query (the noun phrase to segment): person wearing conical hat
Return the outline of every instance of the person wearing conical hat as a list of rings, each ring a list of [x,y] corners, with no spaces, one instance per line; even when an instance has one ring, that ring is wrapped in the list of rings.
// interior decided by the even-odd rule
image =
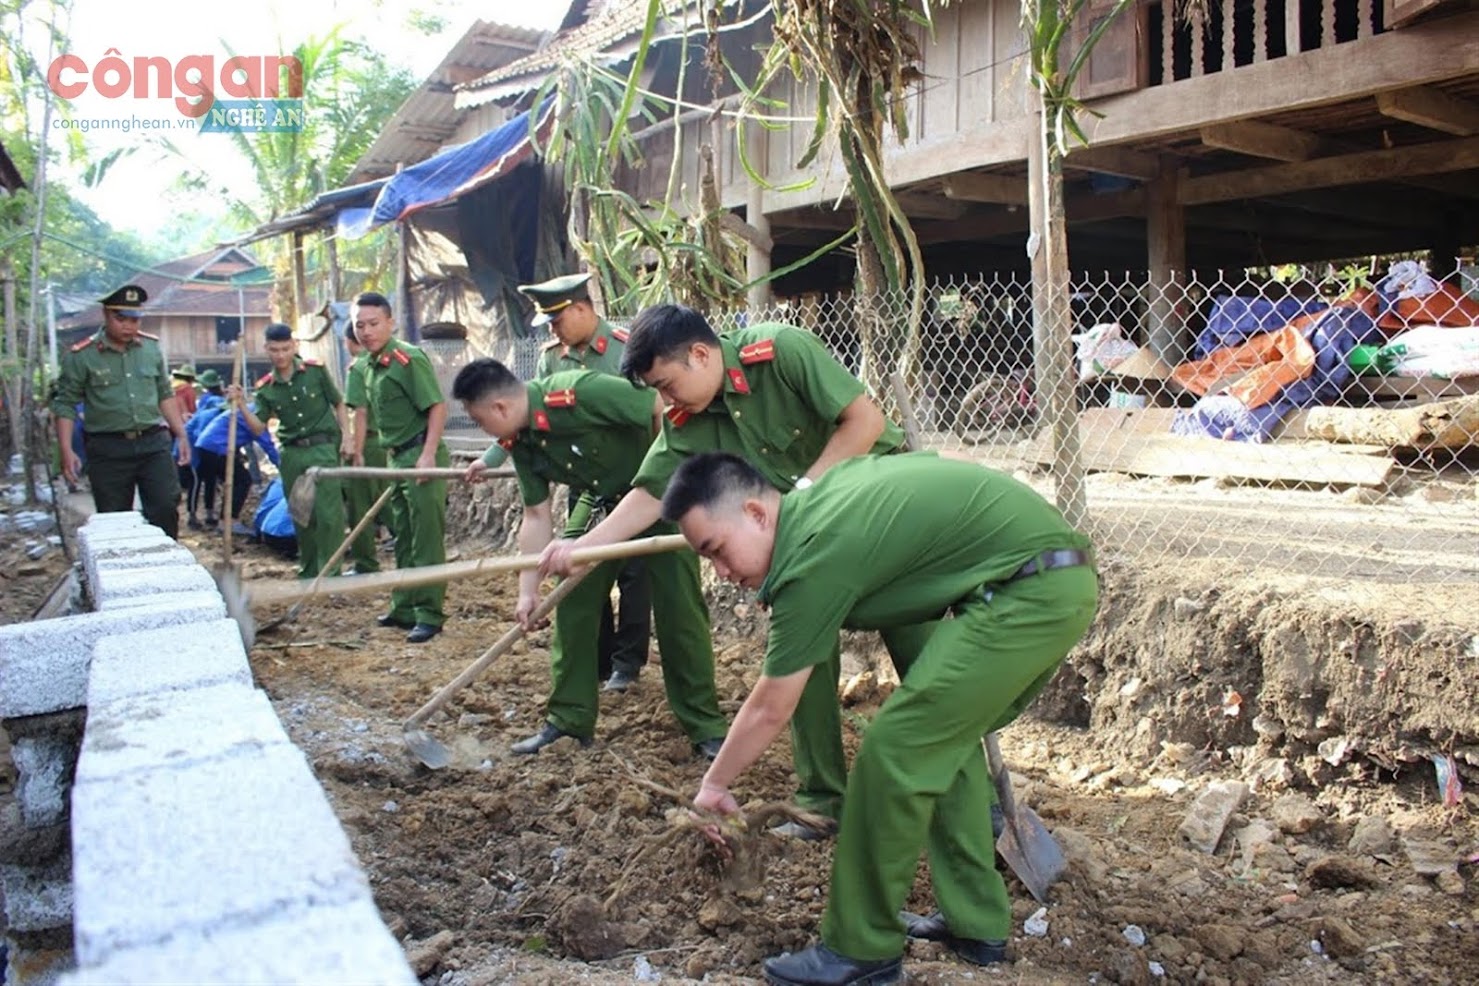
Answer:
[[[105,321],[100,331],[74,345],[62,357],[58,379],[50,405],[61,450],[63,473],[69,483],[76,483],[83,465],[71,446],[80,403],[85,419],[86,469],[98,513],[132,511],[136,493],[147,521],[177,538],[181,489],[177,468],[190,462],[190,450],[183,419],[157,337],[139,330],[147,293],[138,285],[128,284],[101,299]]]

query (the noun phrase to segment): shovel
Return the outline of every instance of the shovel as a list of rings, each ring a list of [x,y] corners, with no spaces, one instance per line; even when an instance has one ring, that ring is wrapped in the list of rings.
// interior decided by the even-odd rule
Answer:
[[[432,769],[440,769],[451,762],[452,754],[448,748],[429,734],[423,727],[428,718],[442,707],[454,695],[478,676],[526,634],[521,624],[516,623],[506,633],[454,679],[444,686],[425,704],[404,722],[403,739],[408,749],[421,763]],[[540,604],[531,615],[530,622],[537,622],[549,614],[575,587],[587,573],[583,572],[563,580]]]
[[[393,488],[388,487],[360,519],[323,567],[305,592],[303,597],[293,604],[286,614],[258,628],[257,632],[266,633],[294,620],[306,602],[314,593],[329,571],[340,562],[354,541],[374,520],[393,492]]]
[[[996,843],[996,848],[1038,903],[1046,903],[1048,890],[1059,878],[1068,864],[1061,848],[1035,811],[1015,801],[1009,773],[1003,762],[996,733],[992,731],[984,739],[988,764],[1004,816],[1004,826],[1001,838]]]
[[[236,621],[248,648],[255,642],[256,624],[251,609],[256,606],[294,601],[304,603],[323,594],[358,595],[394,589],[407,589],[499,573],[521,571],[538,567],[540,554],[490,557],[372,574],[324,578],[314,589],[304,590],[296,579],[255,583],[249,588],[236,577],[218,580],[229,617]],[[688,546],[682,535],[671,534],[572,551],[571,560],[574,565],[585,565],[682,549]]]
[[[983,740],[991,774],[1005,818],[1004,830],[995,847],[1037,901],[1046,903],[1048,889],[1061,875],[1066,866],[1066,860],[1061,849],[1036,812],[1026,805],[1017,805],[1011,785],[1010,775],[1003,763],[996,732],[991,732]],[[896,372],[891,375],[891,383],[903,422],[907,447],[911,450],[922,450],[922,442],[918,425],[903,377]]]
[[[317,492],[317,484],[320,479],[437,479],[460,480],[465,476],[465,469],[442,467],[420,469],[412,468],[362,467],[347,466],[343,467],[310,467],[294,484],[288,495],[288,509],[293,521],[303,528],[310,525]],[[517,475],[513,468],[485,470],[479,478],[508,478]]]

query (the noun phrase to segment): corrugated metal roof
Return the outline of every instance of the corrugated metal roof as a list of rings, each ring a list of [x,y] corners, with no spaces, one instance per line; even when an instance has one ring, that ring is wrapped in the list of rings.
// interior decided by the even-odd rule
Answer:
[[[382,129],[376,140],[362,156],[346,180],[350,183],[361,183],[393,174],[397,164],[414,164],[434,154],[454,133],[460,116],[454,104],[454,88],[537,51],[548,35],[539,30],[478,21],[456,43],[433,72],[406,100]]]
[[[640,37],[645,23],[648,0],[624,0],[611,3],[594,16],[572,28],[564,29],[540,50],[457,86],[455,102],[456,109],[471,109],[499,99],[536,90],[547,75],[566,57],[614,50],[623,43],[633,41]],[[680,0],[663,6],[681,8],[688,5]],[[566,24],[574,18],[567,14]]]

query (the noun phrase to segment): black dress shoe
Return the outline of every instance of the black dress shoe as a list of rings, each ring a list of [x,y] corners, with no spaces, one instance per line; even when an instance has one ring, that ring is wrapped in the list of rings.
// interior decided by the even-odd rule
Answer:
[[[415,626],[414,621],[408,621],[398,617],[391,613],[386,613],[376,617],[376,623],[379,627],[386,628],[393,628],[410,629]]]
[[[407,642],[420,644],[428,641],[441,632],[441,627],[423,623],[415,623],[406,637]]]
[[[697,755],[710,762],[715,760],[724,742],[724,736],[712,738],[693,744],[694,751]]]
[[[576,738],[582,748],[591,746],[592,739],[588,738],[575,737],[571,734],[567,733],[550,723],[546,723],[538,733],[514,744],[510,749],[517,754],[535,754],[545,747],[565,737]]]
[[[772,827],[768,830],[771,834],[784,838],[798,839],[802,841],[811,842],[823,841],[835,835],[837,826],[835,821],[825,827],[816,827],[792,820]]]
[[[822,945],[817,945],[798,953],[789,954],[766,960],[763,967],[766,980],[774,986],[883,986],[901,981],[902,976],[902,958],[869,961],[855,960],[839,954]]]
[[[942,914],[938,911],[926,917],[908,912],[899,913],[908,937],[941,942],[963,959],[977,965],[987,965],[1011,961],[1006,949],[1006,941],[957,937],[951,932]]]

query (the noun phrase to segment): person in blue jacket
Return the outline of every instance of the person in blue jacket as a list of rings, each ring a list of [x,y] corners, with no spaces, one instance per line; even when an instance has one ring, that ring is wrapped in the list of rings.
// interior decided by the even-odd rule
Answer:
[[[254,437],[242,414],[239,410],[236,414],[237,426],[237,445],[234,468],[232,499],[229,516],[233,525],[233,534],[250,538],[255,532],[242,521],[243,508],[250,491],[252,482],[245,460],[245,446],[253,442],[260,446],[274,466],[279,462],[278,450],[267,430]],[[204,481],[212,485],[224,482],[231,415],[223,409],[204,425],[194,443],[200,457],[200,473]],[[208,503],[214,506],[213,488],[207,490]]]
[[[217,474],[203,471],[197,442],[204,427],[225,409],[226,405],[220,374],[212,368],[201,373],[200,381],[204,390],[198,399],[196,412],[186,421],[186,436],[191,445],[192,461],[190,465],[198,481],[190,491],[187,503],[188,510],[187,525],[191,530],[199,530],[203,527],[213,528],[217,525],[216,502]],[[198,519],[198,508],[203,499],[205,507],[205,519],[203,525]]]

